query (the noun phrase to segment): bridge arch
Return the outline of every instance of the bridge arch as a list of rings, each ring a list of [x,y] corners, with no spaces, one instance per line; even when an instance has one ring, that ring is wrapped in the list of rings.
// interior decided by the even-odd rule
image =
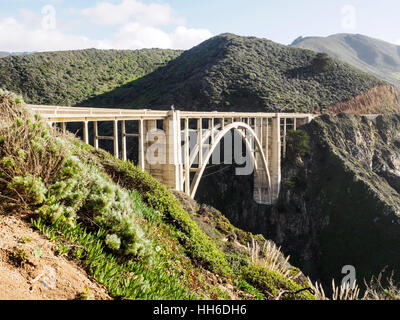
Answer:
[[[194,198],[205,170],[210,159],[213,153],[222,140],[226,134],[232,130],[234,130],[240,134],[242,138],[246,145],[247,150],[249,150],[252,161],[253,161],[255,170],[257,171],[258,167],[255,154],[258,153],[261,160],[261,164],[262,168],[265,172],[267,180],[268,198],[270,202],[272,201],[271,182],[271,178],[270,173],[268,168],[268,164],[267,160],[263,151],[262,145],[255,131],[248,124],[241,122],[236,122],[225,126],[222,130],[218,131],[218,134],[214,138],[214,142],[211,146],[204,158],[201,166],[196,172],[195,176],[190,186],[190,196]],[[197,144],[193,154],[192,153],[191,160],[193,160],[199,153],[199,148],[198,144]],[[252,147],[248,138],[248,134],[254,139],[255,145],[255,150],[252,150]],[[206,134],[207,139],[212,134],[211,130],[207,130],[211,133]],[[214,127],[213,130],[219,129]],[[242,130],[246,130],[246,133],[242,131]],[[193,161],[190,161],[192,166]]]

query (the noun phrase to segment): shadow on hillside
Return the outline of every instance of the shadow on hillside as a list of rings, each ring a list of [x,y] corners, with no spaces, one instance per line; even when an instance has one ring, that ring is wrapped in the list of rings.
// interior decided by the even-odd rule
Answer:
[[[310,65],[308,66],[300,67],[287,70],[284,74],[287,78],[298,79],[307,79],[311,78],[315,76],[315,72],[312,66]]]
[[[125,84],[112,90],[85,100],[75,105],[76,106],[80,106],[106,108],[146,109],[148,105],[152,104],[156,98],[160,99],[164,101],[164,97],[162,92],[154,92],[145,89],[150,87],[153,81],[166,78],[163,76],[170,65],[175,60],[172,60],[162,67],[145,76]],[[157,109],[170,109],[171,105],[172,104],[167,103],[158,106]],[[138,91],[134,90],[138,87]],[[135,103],[130,102],[135,100]]]

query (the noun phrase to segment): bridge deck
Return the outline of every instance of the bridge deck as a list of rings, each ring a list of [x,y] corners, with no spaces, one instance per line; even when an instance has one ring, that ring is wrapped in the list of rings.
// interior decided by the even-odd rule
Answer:
[[[48,106],[38,105],[27,105],[31,110],[39,114],[49,121],[58,122],[71,122],[94,121],[130,120],[140,120],[138,119],[151,120],[164,119],[168,116],[170,111],[166,110],[134,109],[93,108],[81,107]],[[188,118],[194,119],[203,118],[271,118],[276,117],[277,113],[234,112],[202,112],[180,111],[180,117],[185,119]],[[280,118],[306,118],[312,116],[311,114],[296,113],[279,113]]]

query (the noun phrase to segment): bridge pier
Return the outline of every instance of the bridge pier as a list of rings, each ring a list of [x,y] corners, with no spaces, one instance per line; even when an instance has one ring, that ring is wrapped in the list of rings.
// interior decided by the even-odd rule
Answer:
[[[181,130],[180,111],[170,111],[167,118],[163,122],[163,127],[166,137],[166,146],[165,150],[166,162],[163,166],[163,177],[162,182],[167,186],[178,191],[183,191],[183,168],[182,161],[181,138]]]
[[[119,156],[119,146],[118,129],[118,120],[114,120],[113,123],[113,137],[114,151],[114,155],[118,160]]]
[[[275,114],[277,115],[273,119],[272,117],[270,141],[269,150],[270,158],[269,165],[271,177],[271,194],[272,202],[275,203],[278,199],[280,191],[281,183],[281,158],[282,154],[281,141],[281,118],[279,114]],[[285,124],[285,131],[286,129],[286,122]]]

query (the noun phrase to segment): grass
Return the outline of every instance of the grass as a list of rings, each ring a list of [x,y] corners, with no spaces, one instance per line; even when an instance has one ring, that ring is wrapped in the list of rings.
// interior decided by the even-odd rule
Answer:
[[[256,266],[260,266],[267,269],[271,271],[276,271],[280,273],[284,276],[289,279],[292,277],[292,269],[288,262],[291,256],[285,258],[280,250],[282,248],[278,248],[275,243],[266,240],[262,247],[259,246],[257,242],[253,239],[252,243],[248,245],[248,250],[251,255],[251,260],[252,264]]]
[[[386,279],[386,285],[383,284],[383,276],[384,270],[376,277],[372,277],[368,283],[365,283],[367,289],[366,290],[363,299],[368,300],[400,300],[400,289],[396,283],[393,278],[393,274]]]
[[[59,243],[56,250],[59,254],[72,256],[82,261],[96,280],[105,285],[114,297],[134,299],[189,299],[194,296],[189,290],[185,282],[186,276],[172,268],[172,263],[163,252],[167,251],[165,242],[158,241],[146,236],[145,232],[157,225],[157,213],[145,206],[136,192],[125,190],[113,183],[100,167],[96,167],[85,148],[80,148],[81,143],[71,143],[74,139],[70,137],[63,137],[49,127],[41,120],[24,113],[23,109],[11,95],[5,93],[0,104],[6,117],[0,129],[0,136],[3,137],[0,152],[0,189],[1,205],[5,208],[16,208],[21,211],[29,211],[37,217],[32,224],[51,240]],[[83,182],[82,176],[87,177]]]
[[[254,295],[255,299],[258,300],[265,300],[265,295],[262,293],[257,289],[251,285],[246,281],[242,279],[242,280],[236,282],[236,286],[241,289],[253,295]]]
[[[251,265],[243,269],[243,279],[264,294],[268,300],[314,300],[315,296],[308,291],[309,287],[300,285],[293,281],[287,278],[279,272],[269,270],[264,267]]]
[[[75,258],[81,261],[92,276],[100,283],[106,286],[109,292],[114,298],[127,299],[144,299],[148,300],[153,299],[192,299],[196,296],[190,294],[189,291],[176,276],[167,273],[162,261],[158,261],[150,268],[142,262],[131,260],[123,263],[119,258],[105,250],[104,240],[105,231],[100,229],[95,233],[90,233],[80,225],[73,227],[60,220],[50,225],[42,217],[38,217],[32,220],[32,225],[43,233],[49,240],[59,243],[63,243],[63,249],[58,249],[59,252]]]
[[[332,294],[331,299],[327,297],[321,283],[316,282],[313,285],[311,281],[308,277],[309,282],[311,287],[315,293],[315,295],[318,300],[361,300],[360,295],[360,289],[355,282],[351,287],[349,283],[339,285],[336,285],[334,279],[332,281]]]

